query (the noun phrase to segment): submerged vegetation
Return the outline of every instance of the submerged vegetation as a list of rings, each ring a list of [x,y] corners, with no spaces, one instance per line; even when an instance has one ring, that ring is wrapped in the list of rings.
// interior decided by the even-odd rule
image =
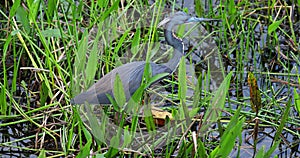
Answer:
[[[244,157],[248,156],[259,157],[296,157],[300,155],[300,33],[300,1],[276,1],[242,0],[214,1],[210,0],[203,3],[199,1],[134,1],[107,0],[91,1],[44,0],[10,1],[6,0],[0,3],[0,46],[1,52],[0,81],[0,155],[22,157],[37,155],[44,157],[126,156],[130,155],[138,157]],[[186,57],[182,59],[177,71],[173,75],[146,89],[146,93],[141,93],[156,79],[148,77],[152,70],[146,69],[142,86],[131,100],[126,104],[121,82],[115,82],[116,99],[111,106],[76,106],[70,105],[71,98],[90,87],[96,81],[116,67],[128,62],[144,60],[159,63],[165,62],[172,50],[165,46],[162,27],[158,27],[160,21],[176,11],[184,11],[196,16],[217,19],[221,21],[202,23],[201,29],[197,30],[198,26],[180,26],[176,32],[186,45]],[[195,77],[190,77],[190,71],[185,68],[195,65]],[[102,133],[116,131],[110,138]],[[149,104],[156,104],[156,109],[149,108]],[[141,105],[145,105],[142,112]]]

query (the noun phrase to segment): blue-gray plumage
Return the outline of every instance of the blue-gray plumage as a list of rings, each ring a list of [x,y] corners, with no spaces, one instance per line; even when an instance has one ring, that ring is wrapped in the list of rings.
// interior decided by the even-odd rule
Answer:
[[[127,102],[135,91],[140,87],[142,80],[146,61],[136,61],[121,66],[114,69],[110,72],[104,76],[97,82],[93,85],[85,92],[81,93],[71,100],[71,104],[82,104],[86,102],[90,104],[110,104],[107,94],[111,95],[113,98],[113,91],[114,81],[117,73],[120,77],[124,88]],[[158,74],[165,73],[172,74],[176,69],[183,54],[184,46],[182,40],[176,37],[173,32],[174,27],[181,24],[193,22],[211,21],[215,19],[209,19],[192,17],[183,12],[177,12],[171,17],[164,19],[159,25],[166,24],[165,27],[164,32],[167,43],[174,48],[173,56],[167,63],[161,64],[157,64],[150,62],[152,77]],[[157,79],[159,80],[163,78]]]

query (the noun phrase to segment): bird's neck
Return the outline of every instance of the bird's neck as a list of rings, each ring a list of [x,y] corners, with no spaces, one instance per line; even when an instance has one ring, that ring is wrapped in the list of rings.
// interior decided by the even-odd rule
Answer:
[[[171,27],[166,27],[166,29],[164,31],[167,43],[174,48],[173,56],[168,62],[163,65],[165,65],[171,69],[171,70],[175,71],[180,61],[180,60],[184,53],[183,50],[184,50],[183,48],[184,46],[182,40],[181,40],[175,36],[173,32],[172,33],[173,26],[169,26]]]
[[[173,56],[167,63],[163,64],[168,67],[173,71],[175,71],[179,64],[180,60],[183,55],[183,54],[178,51],[175,49],[173,55]]]
[[[173,26],[167,26],[165,30],[164,31],[165,37],[168,44],[169,45],[171,46],[178,51],[183,53],[183,44],[182,40],[175,36],[175,34],[173,32]]]

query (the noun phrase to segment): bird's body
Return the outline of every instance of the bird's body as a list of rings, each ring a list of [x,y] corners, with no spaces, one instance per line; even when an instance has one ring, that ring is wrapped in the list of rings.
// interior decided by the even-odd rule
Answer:
[[[141,84],[145,66],[146,62],[144,61],[136,61],[138,62],[133,62],[125,64],[113,70],[101,78],[100,80],[90,87],[87,91],[80,94],[75,97],[72,101],[73,103],[78,104],[82,104],[86,101],[90,104],[109,104],[110,102],[108,98],[107,99],[107,94],[113,96],[113,92],[114,80],[118,73],[121,78],[122,84],[125,92],[126,98],[126,100],[129,100],[132,94],[139,88]],[[152,62],[150,64],[151,66],[152,76],[163,73],[172,73],[171,69],[164,65],[156,64]],[[128,67],[134,67],[134,69],[128,69]]]
[[[71,100],[71,104],[82,104],[86,102],[90,104],[109,104],[110,102],[108,98],[107,99],[107,94],[114,97],[113,92],[114,81],[117,73],[119,75],[122,81],[123,86],[127,102],[135,91],[140,87],[142,80],[146,61],[138,61],[123,65],[114,69],[110,72],[104,76],[96,83],[90,87],[87,91],[80,94]],[[168,44],[174,48],[173,57],[166,63],[160,64],[156,64],[150,61],[152,76],[163,73],[167,73],[169,74],[173,73],[176,69],[182,56],[184,55],[184,45],[181,39],[174,36],[173,29],[176,25],[192,22],[210,21],[213,19],[208,19],[198,18],[192,17],[183,12],[177,12],[171,17],[162,21],[166,24],[164,31],[166,40]],[[157,79],[159,80],[163,78]]]

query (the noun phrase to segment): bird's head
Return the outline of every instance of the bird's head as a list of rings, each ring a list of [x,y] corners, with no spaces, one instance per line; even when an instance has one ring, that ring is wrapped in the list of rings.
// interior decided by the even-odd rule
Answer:
[[[171,16],[167,18],[166,18],[157,25],[160,26],[161,26],[167,23],[172,23],[174,25],[178,25],[187,23],[200,22],[211,21],[215,21],[218,19],[213,19],[203,18],[193,17],[184,12],[180,11],[178,12],[177,12]]]

